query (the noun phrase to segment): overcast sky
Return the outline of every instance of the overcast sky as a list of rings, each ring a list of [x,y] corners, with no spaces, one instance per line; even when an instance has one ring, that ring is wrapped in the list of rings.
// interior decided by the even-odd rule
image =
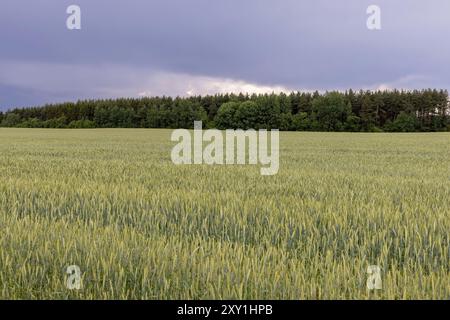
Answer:
[[[157,95],[182,96],[230,91],[259,92],[306,90],[401,88],[450,88],[450,0],[444,0],[251,0],[40,0],[0,0],[0,109],[88,98]],[[81,7],[81,30],[66,29],[67,7],[73,3]],[[373,3],[381,8],[381,30],[368,30],[366,9]]]

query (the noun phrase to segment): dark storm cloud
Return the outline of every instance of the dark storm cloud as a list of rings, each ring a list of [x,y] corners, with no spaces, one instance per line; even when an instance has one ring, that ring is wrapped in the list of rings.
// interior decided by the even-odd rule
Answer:
[[[155,0],[149,1],[73,0],[69,1],[53,0],[32,1],[18,0],[3,0],[0,6],[0,108],[82,98],[127,95],[136,96],[143,91],[152,94],[184,94],[189,90],[195,93],[210,92],[221,86],[238,89],[246,84],[271,88],[275,86],[290,89],[327,89],[397,87],[430,87],[449,88],[450,26],[450,2],[446,0],[421,1],[417,0],[349,0],[345,1],[325,0],[306,1],[292,0]],[[73,3],[82,8],[82,31],[70,31],[65,28],[66,8]],[[380,5],[382,12],[382,31],[369,31],[366,27],[366,8],[371,4]]]

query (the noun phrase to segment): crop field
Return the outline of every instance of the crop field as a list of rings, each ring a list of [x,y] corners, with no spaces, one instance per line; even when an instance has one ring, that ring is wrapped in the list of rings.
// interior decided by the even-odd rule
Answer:
[[[171,130],[119,129],[77,130],[25,129],[0,129],[0,299],[247,299],[449,299],[450,292],[450,133],[414,134],[314,133],[280,133],[280,169],[276,176],[260,176],[260,166],[238,165],[227,166],[185,165],[175,166],[169,158],[174,143],[170,141]],[[367,268],[373,264],[381,268],[382,290],[369,290],[366,285],[368,277]],[[82,274],[82,287],[75,291],[67,287],[67,266],[78,265]]]

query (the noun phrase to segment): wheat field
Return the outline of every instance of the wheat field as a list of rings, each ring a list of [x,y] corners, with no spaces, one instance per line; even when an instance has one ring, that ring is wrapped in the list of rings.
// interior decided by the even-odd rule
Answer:
[[[205,165],[177,166],[170,161],[170,130],[118,129],[82,130],[0,129],[0,299],[419,299],[450,299],[450,134],[280,133],[280,170],[276,176],[260,176],[259,166],[209,166]],[[368,290],[366,285],[369,265],[381,266],[382,290]],[[66,268],[76,264],[82,272],[82,287],[78,290],[68,289]]]

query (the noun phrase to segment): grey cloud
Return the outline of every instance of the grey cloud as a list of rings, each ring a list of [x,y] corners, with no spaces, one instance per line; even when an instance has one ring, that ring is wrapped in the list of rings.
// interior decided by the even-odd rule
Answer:
[[[102,95],[104,90],[113,96],[151,90],[150,85],[170,94],[179,94],[186,86],[174,85],[173,90],[169,81],[146,80],[145,73],[189,75],[198,79],[231,79],[264,86],[282,86],[287,88],[334,89],[374,87],[385,84],[413,87],[426,86],[450,89],[449,72],[450,45],[447,40],[450,30],[450,2],[443,0],[424,1],[416,0],[349,0],[345,1],[325,0],[306,1],[292,0],[217,0],[154,0],[150,1],[72,0],[45,0],[32,2],[23,0],[2,0],[0,14],[0,66],[14,61],[14,67],[39,65],[48,67],[49,73],[63,65],[72,67],[74,76],[71,88],[55,88],[54,83],[70,83],[63,74],[43,75],[37,86],[31,86],[24,78],[22,82],[12,76],[0,76],[1,108],[14,104],[34,103],[32,98],[21,100],[19,91],[28,96],[30,91],[51,101],[57,96],[72,100],[77,98]],[[68,31],[65,27],[65,8],[74,2],[82,7],[82,31]],[[366,7],[375,2],[382,8],[382,31],[369,31],[366,27]],[[93,76],[88,71],[97,69],[108,74],[108,78]],[[115,76],[110,73],[121,69],[126,76]],[[8,89],[12,86],[17,94],[8,94]],[[101,66],[113,66],[108,72]]]

